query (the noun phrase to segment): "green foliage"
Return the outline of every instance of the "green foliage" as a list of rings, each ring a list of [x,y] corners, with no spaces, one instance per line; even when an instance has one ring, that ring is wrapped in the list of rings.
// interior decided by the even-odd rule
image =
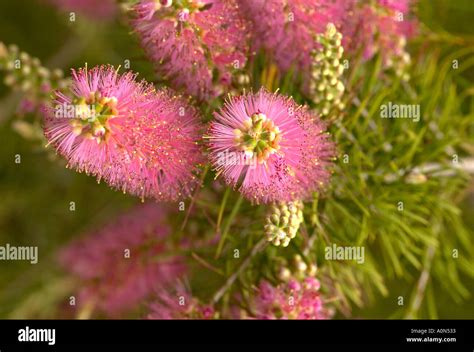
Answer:
[[[304,220],[297,235],[286,248],[276,247],[265,240],[264,229],[267,207],[252,205],[214,179],[214,172],[207,167],[203,170],[201,187],[179,215],[170,220],[174,229],[173,242],[191,235],[205,243],[212,241],[216,246],[201,246],[186,253],[191,260],[193,293],[203,299],[216,302],[223,313],[227,312],[231,303],[236,303],[234,293],[240,293],[244,308],[248,296],[261,278],[276,282],[279,268],[298,254],[308,264],[317,263],[324,297],[337,308],[338,316],[433,318],[471,316],[474,308],[469,302],[474,285],[474,241],[461,207],[470,177],[460,166],[474,153],[474,87],[474,42],[468,33],[454,35],[442,28],[443,21],[436,22],[439,11],[430,14],[429,1],[422,1],[418,12],[426,26],[420,40],[411,44],[412,65],[409,69],[410,81],[403,81],[391,72],[383,70],[380,56],[363,65],[360,58],[351,59],[349,70],[342,75],[346,88],[343,114],[331,114],[327,120],[338,150],[330,189],[305,204]],[[0,242],[41,244],[41,262],[33,268],[14,263],[3,266],[0,278],[0,317],[53,317],[75,285],[55,266],[56,251],[65,243],[83,232],[100,226],[137,201],[95,183],[94,179],[64,169],[60,161],[51,162],[36,142],[27,142],[11,132],[12,111],[5,109],[5,96],[0,104],[0,136],[3,146],[0,155]],[[2,30],[13,33],[6,41],[24,45],[31,54],[46,58],[61,47],[68,37],[75,49],[66,44],[63,59],[51,60],[63,68],[108,62],[119,65],[126,54],[135,60],[132,69],[151,80],[153,76],[150,64],[141,58],[141,52],[126,27],[116,23],[105,25],[81,23],[69,29],[64,18],[48,15],[51,20],[47,29],[56,44],[34,47],[24,34],[2,15]],[[283,75],[275,70],[264,55],[258,55],[251,69],[251,82],[254,90],[263,85],[294,97],[298,102],[310,104],[298,91],[293,71]],[[380,106],[388,103],[420,105],[421,120],[381,118]],[[325,249],[332,245],[365,247],[365,262],[325,260]],[[204,109],[206,120],[211,120],[213,112],[222,102],[216,100]],[[20,11],[12,2],[4,2],[3,10]],[[67,208],[71,199],[77,203],[77,210],[72,214]],[[25,162],[15,166],[12,158],[19,153]],[[454,301],[459,308],[452,312],[445,308]],[[42,7],[29,0],[27,4],[40,12]],[[472,7],[462,7],[463,1],[457,1],[463,12]],[[446,2],[439,2],[439,7],[448,6]],[[472,212],[472,205],[463,212]]]

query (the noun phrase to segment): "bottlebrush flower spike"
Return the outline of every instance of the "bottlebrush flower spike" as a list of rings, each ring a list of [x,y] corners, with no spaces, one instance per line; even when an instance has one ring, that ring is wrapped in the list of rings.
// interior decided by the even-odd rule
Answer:
[[[406,80],[408,77],[406,73],[406,69],[411,60],[409,55],[405,49],[407,39],[414,35],[417,27],[416,22],[408,18],[410,7],[415,1],[411,0],[402,0],[398,1],[390,0],[379,0],[369,3],[359,1],[353,9],[352,19],[344,23],[340,29],[344,37],[344,47],[351,52],[355,52],[362,51],[364,59],[368,60],[378,53],[382,56],[384,68],[393,69],[397,75]]]
[[[253,318],[260,319],[285,319],[314,320],[329,319],[331,315],[324,307],[319,291],[320,285],[319,281],[313,277],[307,277],[302,280],[291,278],[288,282],[275,286],[266,281],[261,282],[251,304],[253,312]]]
[[[399,15],[407,16],[410,5],[415,1],[407,0],[376,0],[372,1],[360,0],[240,0],[243,11],[252,24],[252,51],[262,50],[268,54],[282,72],[286,72],[291,68],[300,73],[304,78],[310,70],[312,61],[311,52],[319,47],[318,43],[312,38],[324,32],[328,23],[333,23],[343,35],[343,45],[345,50],[355,54],[361,49],[364,53],[364,59],[370,59],[375,53],[381,53],[385,59],[384,64],[389,67],[396,66],[397,59],[402,60],[401,66],[406,66],[408,58],[404,50],[406,38],[414,34],[414,22],[406,18],[400,20]],[[401,67],[395,67],[399,72]],[[304,81],[305,85],[309,82]]]
[[[78,301],[78,309],[91,305],[110,316],[116,316],[136,307],[139,303],[164,285],[168,284],[184,273],[185,269],[182,258],[168,254],[170,247],[168,239],[171,230],[165,222],[169,214],[166,208],[154,203],[138,206],[103,228],[85,238],[72,243],[61,251],[59,257],[60,261],[65,268],[79,279],[81,284]]]
[[[253,295],[250,304],[250,318],[263,319],[301,319],[305,320],[322,319],[328,319],[332,317],[333,311],[330,307],[324,306],[319,290],[320,288],[320,282],[316,279],[317,267],[313,264],[307,265],[300,255],[296,255],[291,264],[285,262],[279,269],[278,277],[281,282],[276,286],[271,284],[267,281],[261,281],[255,295]]]
[[[334,146],[325,130],[325,125],[304,106],[299,106],[290,98],[277,94],[273,94],[262,89],[258,93],[232,97],[227,101],[221,111],[215,113],[215,121],[211,124],[208,137],[210,141],[210,158],[218,175],[222,175],[228,184],[239,187],[239,191],[248,199],[255,203],[286,202],[306,198],[314,191],[318,190],[329,180],[329,161],[334,155]]]
[[[156,299],[151,304],[148,319],[164,319],[168,320],[173,319],[213,319],[217,314],[212,306],[201,304],[197,298],[193,297],[181,283],[178,283],[174,289],[164,288],[158,291]]]
[[[135,82],[135,75],[131,73],[120,75],[112,66],[101,66],[90,70],[84,69],[73,71],[72,98],[60,93],[56,93],[56,105],[54,111],[49,111],[45,121],[45,136],[58,152],[66,158],[70,167],[74,167],[77,171],[95,175],[99,181],[103,179],[111,186],[142,198],[152,197],[158,200],[177,200],[189,195],[197,182],[195,174],[198,165],[202,160],[200,149],[196,142],[200,139],[199,114],[185,99],[174,95],[169,91],[155,91],[151,84]]]
[[[173,88],[180,90],[201,100],[205,100],[220,94],[232,84],[232,73],[238,72],[245,66],[248,54],[248,24],[241,15],[237,0],[208,0],[202,1],[190,0],[185,2],[166,0],[141,0],[134,8],[135,18],[132,23],[141,40],[143,47],[154,63],[158,74],[169,81]]]
[[[316,46],[314,39],[316,34],[324,32],[327,24],[331,22],[339,25],[346,20],[355,0],[241,0],[242,6],[253,26],[252,49],[256,51],[264,50],[271,56],[281,71],[286,72],[293,66],[297,71],[308,71],[312,62],[311,52]]]

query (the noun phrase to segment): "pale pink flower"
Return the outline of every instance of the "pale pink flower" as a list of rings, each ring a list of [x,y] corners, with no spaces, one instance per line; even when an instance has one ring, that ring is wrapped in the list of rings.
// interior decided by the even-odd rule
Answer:
[[[315,320],[328,319],[332,316],[324,306],[319,291],[320,285],[319,281],[313,277],[308,277],[302,280],[291,279],[287,282],[274,286],[266,281],[262,281],[257,290],[250,303],[251,307],[251,318],[262,319],[284,319]]]
[[[73,167],[78,171],[97,176],[98,180],[104,179],[111,186],[142,198],[150,197],[160,200],[177,200],[190,195],[197,182],[195,173],[202,158],[200,148],[197,143],[200,138],[199,113],[186,100],[166,90],[156,92],[152,86],[144,82],[136,83],[134,74],[130,73],[119,75],[114,68],[101,66],[90,70],[84,69],[73,71],[72,98],[57,92],[54,110],[51,110],[45,120],[45,134],[50,143],[67,159],[69,167]]]
[[[193,0],[187,1],[185,8],[182,2],[172,1],[141,0],[134,8],[136,16],[132,23],[141,40],[142,46],[155,65],[159,77],[167,80],[173,88],[180,90],[201,100],[212,98],[222,93],[232,82],[231,77],[232,73],[237,72],[245,66],[248,54],[248,24],[243,18],[236,0],[211,0],[199,1]]]
[[[245,13],[253,24],[252,31],[252,47],[254,51],[264,50],[284,73],[293,67],[297,72],[308,70],[312,62],[311,52],[316,46],[315,35],[324,32],[328,23],[332,23],[338,26],[348,18],[349,11],[355,0],[240,0]]]
[[[345,48],[351,53],[362,51],[364,59],[371,59],[375,54],[380,54],[384,60],[384,64],[390,64],[394,60],[400,60],[400,57],[404,55],[404,50],[405,42],[416,33],[416,22],[410,18],[409,10],[414,1],[410,0],[379,0],[374,3],[367,3],[363,1],[358,1],[353,8],[350,19],[342,24],[341,29],[343,35]]]
[[[214,309],[211,305],[204,305],[196,298],[192,296],[183,284],[179,283],[173,288],[164,288],[158,291],[156,297],[150,305],[150,312],[147,319],[171,320],[169,319],[211,319],[215,317],[216,313]]]
[[[297,105],[292,98],[270,93],[263,89],[255,94],[249,94],[230,98],[219,112],[215,112],[215,121],[211,124],[208,137],[210,141],[210,158],[218,175],[222,175],[227,183],[232,186],[238,186],[240,191],[246,198],[255,203],[266,203],[280,201],[288,201],[307,198],[313,191],[320,190],[329,179],[329,161],[334,155],[334,146],[325,130],[325,125],[319,118],[308,111],[306,107]]]
[[[353,54],[360,50],[364,50],[364,58],[369,59],[377,53],[381,53],[386,60],[401,55],[402,45],[399,44],[414,34],[415,22],[409,18],[410,5],[415,1],[407,0],[378,0],[374,2],[369,2],[365,0],[239,0],[246,16],[252,23],[252,49],[257,52],[263,50],[284,74],[291,68],[302,77],[303,81],[309,77],[308,72],[312,63],[311,52],[319,47],[315,39],[316,35],[324,32],[328,23],[333,23],[343,35],[343,45],[346,52]],[[404,16],[404,20],[399,22],[401,12]]]
[[[184,273],[185,269],[182,257],[172,255],[169,237],[170,229],[166,222],[166,218],[170,215],[167,209],[153,203],[138,206],[96,232],[91,233],[86,237],[70,244],[60,252],[60,261],[64,268],[78,278],[80,283],[76,304],[79,310],[89,305],[109,316],[117,316],[139,306],[141,302],[163,286],[168,284]]]

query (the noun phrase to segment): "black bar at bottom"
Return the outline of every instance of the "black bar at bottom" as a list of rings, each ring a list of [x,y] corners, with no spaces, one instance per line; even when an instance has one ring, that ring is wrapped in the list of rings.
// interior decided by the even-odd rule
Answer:
[[[396,345],[402,350],[419,350],[474,351],[474,325],[472,320],[341,320],[319,321],[258,321],[254,320],[242,321],[171,321],[137,320],[0,320],[0,352],[23,350],[64,350],[69,350],[73,347],[127,345],[131,346],[146,345],[152,346],[186,344],[275,344],[343,345]]]

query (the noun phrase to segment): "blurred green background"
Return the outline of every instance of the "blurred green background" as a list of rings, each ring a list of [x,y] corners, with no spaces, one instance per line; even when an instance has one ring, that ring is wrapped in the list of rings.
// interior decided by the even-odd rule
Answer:
[[[60,270],[54,260],[56,250],[71,239],[87,230],[92,226],[102,224],[115,214],[139,201],[110,189],[104,184],[98,185],[94,178],[66,169],[62,160],[53,160],[43,147],[34,142],[29,142],[13,131],[11,126],[18,97],[0,85],[0,244],[39,246],[39,263],[33,266],[28,262],[0,261],[0,318],[54,317],[57,312],[57,301],[63,299],[63,289],[67,291],[67,283],[61,279]],[[8,44],[15,43],[23,50],[41,59],[44,64],[50,68],[59,67],[67,72],[70,67],[81,67],[86,62],[91,66],[102,63],[123,64],[125,60],[130,60],[132,70],[140,72],[140,77],[153,79],[151,64],[145,60],[136,40],[127,26],[117,20],[109,22],[91,22],[78,15],[74,23],[69,22],[69,14],[62,13],[40,1],[24,0],[20,1],[0,1],[0,40]],[[474,38],[474,8],[472,0],[424,0],[419,2],[418,13],[420,20],[435,31],[443,31]],[[440,304],[439,316],[443,318],[474,318],[474,300],[455,305],[442,290],[435,290],[436,297]],[[393,297],[387,298],[380,297],[374,306],[354,311],[354,317],[385,318],[394,310]],[[464,219],[474,229],[474,188],[471,184],[471,190],[463,201]],[[404,287],[402,282],[393,282],[387,286],[397,288],[397,292],[410,292],[410,287]],[[16,154],[21,155],[21,164],[14,163]],[[474,292],[474,282],[465,284]],[[75,211],[70,211],[70,204],[75,201]]]

